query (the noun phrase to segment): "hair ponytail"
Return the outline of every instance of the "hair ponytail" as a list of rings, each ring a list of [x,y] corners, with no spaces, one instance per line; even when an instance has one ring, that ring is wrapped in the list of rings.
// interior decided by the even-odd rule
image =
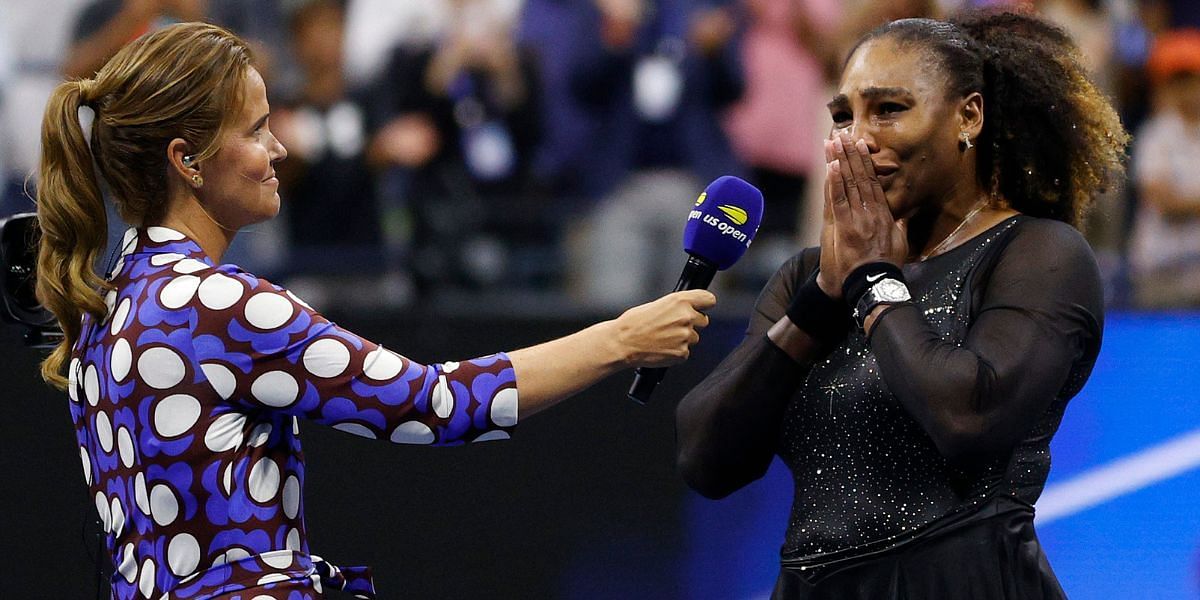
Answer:
[[[66,336],[42,364],[42,377],[56,387],[65,388],[64,366],[82,333],[82,318],[86,313],[96,320],[104,319],[107,308],[101,294],[113,287],[98,276],[93,267],[107,242],[106,212],[100,184],[102,178],[122,219],[136,226],[153,224],[166,213],[168,197],[168,169],[165,151],[172,139],[181,138],[194,145],[196,156],[203,161],[217,152],[221,135],[230,125],[243,101],[243,82],[252,57],[245,43],[224,28],[204,23],[180,23],[146,34],[122,48],[92,78],[62,83],[51,94],[43,120],[37,203],[41,231],[37,273],[37,294],[40,302],[54,315]],[[87,105],[95,112],[89,145],[79,121],[79,107]]]
[[[40,301],[57,319],[65,335],[63,340],[41,364],[42,377],[60,390],[68,384],[63,372],[72,347],[80,336],[82,315],[88,313],[98,320],[105,316],[106,306],[99,291],[108,285],[95,273],[94,264],[107,242],[106,212],[92,157],[79,120],[79,110],[93,86],[93,81],[65,81],[55,89],[48,102],[42,126],[37,208],[40,234],[37,274],[37,295]]]

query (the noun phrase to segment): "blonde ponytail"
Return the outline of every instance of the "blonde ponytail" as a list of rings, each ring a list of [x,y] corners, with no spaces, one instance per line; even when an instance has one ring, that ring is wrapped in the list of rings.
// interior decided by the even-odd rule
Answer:
[[[41,303],[54,314],[66,337],[42,363],[41,372],[46,381],[63,390],[68,384],[63,372],[73,346],[80,335],[82,315],[87,312],[97,319],[104,318],[106,307],[100,291],[108,286],[95,272],[94,263],[106,244],[107,222],[100,186],[94,169],[92,156],[79,121],[79,110],[94,86],[92,81],[71,81],[59,84],[49,99],[43,121],[41,139],[42,149],[37,196],[37,211],[41,231],[37,273],[37,294]]]
[[[116,208],[126,222],[136,225],[154,224],[165,213],[168,193],[166,150],[172,139],[181,138],[196,148],[194,154],[201,161],[217,153],[222,133],[229,128],[244,99],[243,82],[252,57],[245,43],[224,28],[204,23],[180,23],[147,34],[122,48],[90,79],[65,82],[56,88],[48,103],[42,126],[42,151],[37,199],[41,236],[38,259],[37,292],[40,302],[55,315],[66,337],[42,364],[42,377],[55,387],[65,388],[64,366],[81,334],[81,318],[86,314],[101,320],[107,311],[102,295],[113,286],[98,276],[93,267],[107,240],[106,212],[100,186],[101,177],[107,185]],[[90,147],[79,121],[79,109],[86,104],[95,112]]]

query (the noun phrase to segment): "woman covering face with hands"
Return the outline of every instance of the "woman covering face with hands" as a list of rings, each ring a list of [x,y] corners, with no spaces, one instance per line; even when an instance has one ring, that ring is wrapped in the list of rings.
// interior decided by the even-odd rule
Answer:
[[[1122,156],[1127,137],[1112,108],[1088,78],[1067,35],[1032,16],[984,13],[953,22],[918,19],[894,21],[865,36],[850,54],[830,107],[834,128],[826,144],[825,216],[820,247],[803,250],[781,268],[760,296],[745,339],[678,407],[679,462],[687,482],[706,496],[723,497],[762,475],[777,454],[793,474],[795,491],[775,598],[1063,598],[1033,529],[1034,505],[1049,472],[1049,443],[1067,404],[1087,380],[1100,346],[1103,315],[1101,284],[1092,252],[1076,229],[1097,194],[1123,174]]]

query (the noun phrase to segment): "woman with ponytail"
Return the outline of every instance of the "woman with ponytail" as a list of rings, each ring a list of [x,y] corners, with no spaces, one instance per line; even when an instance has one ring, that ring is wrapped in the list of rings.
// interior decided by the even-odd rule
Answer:
[[[300,417],[357,435],[399,443],[447,445],[507,438],[519,418],[541,411],[615,371],[631,366],[664,366],[685,359],[716,299],[705,290],[675,293],[569,336],[529,348],[457,362],[424,366],[336,326],[289,292],[220,259],[239,228],[274,217],[280,206],[273,166],[287,154],[270,130],[266,90],[244,43],[222,28],[193,22],[171,26],[142,37],[122,49],[91,79],[62,83],[51,96],[44,119],[38,202],[41,231],[37,284],[39,299],[57,317],[66,339],[42,364],[45,380],[68,391],[85,479],[95,502],[115,571],[111,580],[114,598],[303,600],[323,597],[322,586],[335,586],[363,598],[375,597],[369,573],[362,567],[335,568],[310,553],[303,515],[304,463],[298,436]],[[125,235],[115,267],[102,278],[93,269],[105,242],[104,189],[132,227]],[[84,108],[94,114],[88,136],[79,123]]]
[[[1056,599],[1064,596],[1033,531],[1034,507],[1050,468],[1049,444],[1069,401],[1086,382],[1100,348],[1104,304],[1095,258],[1078,229],[1097,195],[1122,178],[1127,135],[1108,101],[1088,78],[1072,42],[1062,31],[1029,15],[989,13],[949,22],[915,18],[892,22],[866,35],[850,53],[830,108],[834,128],[826,144],[825,218],[820,248],[806,249],[787,262],[763,291],[744,342],[678,406],[679,461],[687,482],[706,496],[723,497],[761,476],[777,454],[793,473],[795,494],[774,595],[775,599]]]

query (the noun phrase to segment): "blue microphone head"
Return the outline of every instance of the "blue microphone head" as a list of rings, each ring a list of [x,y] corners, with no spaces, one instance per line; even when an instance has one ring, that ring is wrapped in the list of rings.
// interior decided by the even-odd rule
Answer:
[[[698,199],[688,218],[684,232],[684,250],[688,253],[711,262],[720,270],[728,269],[743,255],[750,245],[759,227],[763,210],[763,195],[758,189],[740,178],[729,176],[723,176],[710,183]]]

